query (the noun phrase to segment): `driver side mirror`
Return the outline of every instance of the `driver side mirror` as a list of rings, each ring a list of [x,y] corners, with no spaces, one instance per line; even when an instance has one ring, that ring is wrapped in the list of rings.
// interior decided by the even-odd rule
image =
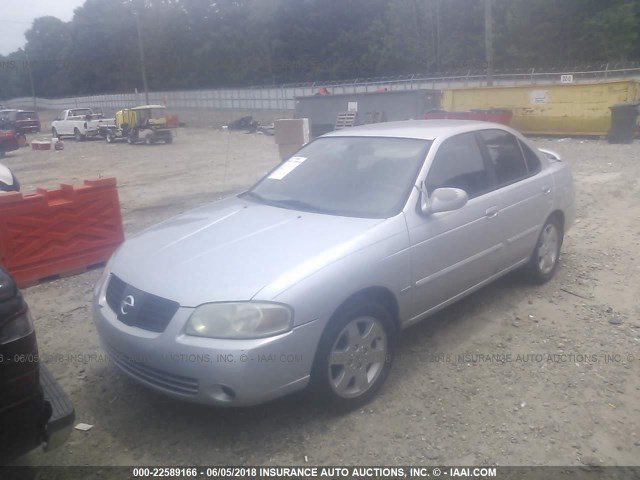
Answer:
[[[420,189],[420,209],[423,215],[430,215],[435,213],[453,211],[462,208],[469,200],[468,195],[464,190],[456,188],[437,188],[429,195],[424,182]]]

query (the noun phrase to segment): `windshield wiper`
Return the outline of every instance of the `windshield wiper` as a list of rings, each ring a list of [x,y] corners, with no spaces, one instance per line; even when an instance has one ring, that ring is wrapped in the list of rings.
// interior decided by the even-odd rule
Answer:
[[[320,213],[331,213],[331,211],[322,208],[300,200],[292,199],[284,199],[282,200],[268,200],[268,204],[269,203],[275,206],[281,206],[287,208],[297,209],[311,212]]]
[[[260,202],[268,205],[301,210],[318,213],[332,213],[330,211],[303,201],[294,199],[282,199],[278,200],[265,198],[265,197],[252,191],[247,191],[241,194],[242,197],[249,197]]]
[[[262,203],[266,204],[271,203],[270,200],[269,200],[258,194],[252,191],[245,191],[239,196],[244,197],[249,197]]]

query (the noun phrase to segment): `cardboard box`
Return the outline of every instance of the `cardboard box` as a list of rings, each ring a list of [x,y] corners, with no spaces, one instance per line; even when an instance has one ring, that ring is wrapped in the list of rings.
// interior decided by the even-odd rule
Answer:
[[[296,144],[301,146],[309,142],[310,139],[309,118],[302,118],[300,119],[281,119],[274,121],[275,141],[278,145]]]

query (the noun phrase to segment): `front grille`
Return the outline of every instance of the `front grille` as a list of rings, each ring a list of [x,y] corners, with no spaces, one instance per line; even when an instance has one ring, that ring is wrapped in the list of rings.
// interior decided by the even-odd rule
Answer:
[[[199,392],[199,383],[197,379],[173,374],[151,367],[117,351],[112,347],[107,345],[107,351],[114,362],[118,366],[124,371],[134,377],[144,380],[153,385],[159,388],[182,394],[195,395]]]
[[[159,333],[163,332],[177,311],[179,306],[177,302],[144,292],[128,284],[115,275],[111,274],[106,292],[106,302],[122,322],[128,325]],[[123,301],[130,296],[133,300],[133,305],[129,305],[123,312]]]

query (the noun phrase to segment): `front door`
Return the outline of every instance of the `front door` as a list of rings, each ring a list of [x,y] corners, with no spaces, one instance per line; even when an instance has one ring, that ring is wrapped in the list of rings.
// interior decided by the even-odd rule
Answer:
[[[500,193],[494,190],[495,180],[488,169],[475,133],[468,133],[451,137],[443,142],[436,153],[426,177],[426,186],[430,195],[436,188],[447,187],[462,188],[469,196],[469,202],[459,210],[423,215],[417,209],[406,214],[411,244],[413,319],[452,302],[460,296],[482,283],[496,273],[503,240],[498,222],[500,222]]]

